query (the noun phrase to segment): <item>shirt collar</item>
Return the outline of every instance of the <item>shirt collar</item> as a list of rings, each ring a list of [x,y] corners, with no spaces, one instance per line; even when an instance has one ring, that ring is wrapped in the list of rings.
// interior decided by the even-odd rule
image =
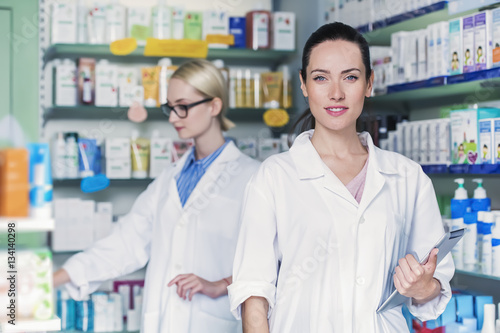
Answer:
[[[202,167],[202,169],[206,171],[206,170],[210,165],[220,154],[224,149],[230,141],[229,139],[225,139],[225,143],[221,146],[215,151],[209,155],[199,160],[196,160],[195,155],[195,149],[194,145],[188,156],[181,172],[184,171],[194,163],[195,163]]]

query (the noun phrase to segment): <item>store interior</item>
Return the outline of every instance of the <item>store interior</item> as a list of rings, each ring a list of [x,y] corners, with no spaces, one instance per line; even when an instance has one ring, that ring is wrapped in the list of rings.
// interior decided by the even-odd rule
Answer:
[[[141,318],[133,303],[140,302],[145,269],[103,284],[94,298],[93,328],[82,327],[81,306],[89,306],[69,299],[62,289],[52,287],[52,274],[71,256],[107,235],[162,169],[179,159],[193,142],[180,139],[160,107],[165,101],[169,75],[187,59],[201,57],[213,62],[226,76],[229,92],[228,118],[237,125],[224,133],[246,154],[260,161],[287,150],[294,137],[288,130],[308,106],[300,88],[299,72],[303,47],[312,32],[325,23],[340,21],[357,28],[368,41],[375,78],[372,97],[367,98],[357,130],[370,132],[378,147],[397,152],[419,163],[432,181],[441,211],[445,231],[463,226],[475,229],[473,262],[469,262],[462,246],[453,253],[457,269],[451,283],[456,295],[440,319],[427,322],[427,331],[406,316],[412,332],[451,332],[480,332],[485,320],[484,304],[498,304],[493,320],[500,319],[500,121],[500,1],[354,0],[211,0],[141,0],[1,0],[0,9],[0,104],[0,249],[12,247],[9,233],[16,232],[17,262],[34,277],[39,272],[37,285],[46,285],[44,294],[32,286],[18,300],[28,299],[20,326],[27,332],[53,331],[138,332]],[[469,201],[485,205],[470,223],[456,213],[463,197],[457,197],[457,179],[462,179]],[[126,322],[107,320],[95,307],[110,314],[114,305],[101,305],[119,297],[119,317],[132,311]],[[129,148],[143,143],[147,146],[146,166],[138,166],[141,157]],[[41,202],[33,203],[32,190],[41,191]],[[0,265],[7,267],[8,252],[0,254]],[[172,45],[185,47],[183,52],[172,51]],[[24,162],[11,168],[4,161]],[[2,293],[0,304],[10,301]],[[267,23],[257,28],[260,18]],[[0,330],[10,331],[4,322]],[[264,33],[249,33],[264,28]],[[467,53],[471,45],[477,51]],[[486,192],[477,189],[481,183]]]

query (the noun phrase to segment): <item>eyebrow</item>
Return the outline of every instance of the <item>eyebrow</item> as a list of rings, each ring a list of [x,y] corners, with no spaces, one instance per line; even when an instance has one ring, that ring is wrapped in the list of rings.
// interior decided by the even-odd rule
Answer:
[[[342,71],[341,74],[345,74],[350,72],[353,71],[357,71],[361,73],[361,70],[357,68],[351,68]],[[311,71],[311,74],[315,72],[325,73],[326,74],[330,74],[330,72],[329,70],[321,69],[315,69]]]

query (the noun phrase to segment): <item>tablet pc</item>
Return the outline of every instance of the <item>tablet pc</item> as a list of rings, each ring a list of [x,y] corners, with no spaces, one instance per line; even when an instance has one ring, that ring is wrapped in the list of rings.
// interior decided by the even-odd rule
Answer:
[[[442,236],[439,240],[429,251],[420,262],[420,264],[424,264],[427,260],[431,252],[434,248],[438,248],[439,250],[437,257],[437,264],[439,264],[444,257],[445,257],[464,235],[465,229],[463,228],[461,229],[455,230],[447,233]],[[407,300],[408,297],[401,295],[396,289],[385,302],[377,309],[377,313],[387,310],[402,304]]]

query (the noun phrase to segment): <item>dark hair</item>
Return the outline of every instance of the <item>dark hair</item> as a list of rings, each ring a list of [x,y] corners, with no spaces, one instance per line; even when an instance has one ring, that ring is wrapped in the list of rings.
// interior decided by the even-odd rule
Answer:
[[[341,40],[351,42],[357,44],[361,52],[362,60],[366,70],[366,78],[368,81],[372,74],[370,56],[369,46],[365,38],[356,30],[350,26],[339,22],[324,24],[314,32],[311,35],[304,46],[302,56],[302,67],[300,71],[300,75],[305,83],[307,76],[307,66],[309,65],[311,53],[314,47],[324,42]],[[306,131],[315,127],[315,120],[309,107],[297,120],[292,127],[292,131],[293,133],[300,123],[300,132]]]

